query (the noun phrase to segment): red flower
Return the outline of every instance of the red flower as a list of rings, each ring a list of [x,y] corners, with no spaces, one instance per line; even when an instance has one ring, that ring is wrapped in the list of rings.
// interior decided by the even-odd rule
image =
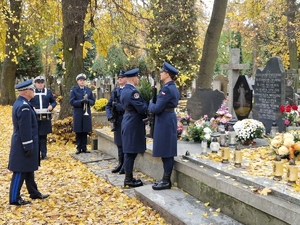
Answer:
[[[292,106],[288,104],[286,107],[286,112],[291,112]]]
[[[285,112],[285,107],[286,106],[282,105],[280,107],[280,112],[283,113]]]
[[[293,105],[292,108],[293,110],[297,111],[298,110],[298,106],[297,105]]]

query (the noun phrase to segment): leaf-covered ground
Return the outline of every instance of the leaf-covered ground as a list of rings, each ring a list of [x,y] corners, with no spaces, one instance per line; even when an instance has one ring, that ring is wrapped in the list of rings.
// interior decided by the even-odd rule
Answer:
[[[118,188],[113,186],[97,176],[93,173],[84,165],[70,156],[75,150],[75,146],[71,143],[59,142],[48,144],[48,152],[49,160],[42,160],[40,169],[35,172],[36,182],[41,193],[52,195],[48,198],[43,200],[32,200],[32,204],[24,206],[12,206],[8,204],[9,187],[12,174],[7,168],[8,157],[9,155],[12,130],[11,110],[11,106],[0,106],[0,162],[1,166],[0,171],[0,206],[0,224],[34,224],[38,225],[43,224],[101,224],[105,225],[110,224],[165,224],[164,219],[157,213],[134,198],[130,198]],[[24,199],[30,200],[24,183],[21,193]]]

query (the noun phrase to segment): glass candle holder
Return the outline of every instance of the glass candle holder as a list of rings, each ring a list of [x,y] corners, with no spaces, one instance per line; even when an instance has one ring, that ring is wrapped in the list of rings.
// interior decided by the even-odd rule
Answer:
[[[273,180],[278,181],[282,180],[283,170],[283,163],[284,165],[283,161],[274,161],[273,164],[273,173],[274,175]]]
[[[201,148],[202,154],[206,154],[207,152],[207,140],[204,138],[201,143]]]
[[[295,184],[298,179],[298,167],[294,165],[288,165],[287,168],[288,166],[287,172],[288,184],[290,185]]]
[[[229,163],[230,155],[230,151],[231,149],[227,147],[223,147],[222,149],[221,147],[222,157],[222,163]]]

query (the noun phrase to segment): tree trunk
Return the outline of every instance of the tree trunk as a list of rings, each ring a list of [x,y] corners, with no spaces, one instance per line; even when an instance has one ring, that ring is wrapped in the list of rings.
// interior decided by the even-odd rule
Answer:
[[[77,85],[76,81],[76,77],[79,73],[83,73],[84,69],[83,62],[83,55],[84,33],[84,24],[85,18],[87,11],[87,7],[90,0],[62,0],[63,27],[62,37],[63,45],[63,54],[65,65],[65,73],[62,80],[62,94],[63,98],[61,104],[61,108],[59,118],[62,119],[72,115],[72,109],[69,103],[70,94],[70,90],[72,86]]]
[[[22,0],[10,0],[10,10],[7,14],[7,18],[6,21],[8,25],[8,29],[6,33],[6,43],[5,52],[6,56],[4,60],[2,68],[1,83],[1,92],[0,105],[13,105],[16,99],[15,88],[14,89],[15,84],[16,62],[16,58],[17,54],[16,49],[18,48],[19,32],[20,20],[22,9],[21,10]]]
[[[290,69],[294,69],[298,70],[297,50],[296,35],[296,30],[295,17],[295,13],[297,10],[297,8],[295,0],[287,0],[287,31],[288,43],[289,51],[290,65]]]
[[[196,87],[199,88],[211,88],[212,78],[214,73],[214,69],[216,61],[218,54],[217,50],[220,37],[224,22],[225,18],[228,0],[214,0],[213,9],[210,22],[207,30],[204,42],[203,51],[201,60],[200,65],[200,69],[197,80]]]

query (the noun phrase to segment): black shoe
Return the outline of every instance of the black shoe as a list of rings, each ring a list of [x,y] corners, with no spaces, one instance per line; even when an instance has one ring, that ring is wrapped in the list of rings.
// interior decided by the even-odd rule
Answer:
[[[84,150],[81,152],[86,153],[91,153],[91,152],[87,150]]]
[[[77,150],[75,154],[80,154],[82,152],[79,150]]]
[[[119,174],[125,174],[125,171],[123,167],[122,167],[120,171],[119,170]]]
[[[140,179],[136,180],[137,179],[133,178],[129,180],[125,180],[124,182],[124,186],[135,187],[143,186],[143,184],[141,180]]]
[[[41,194],[37,196],[29,197],[32,199],[45,199],[49,197],[51,195],[47,194],[43,195],[44,194]]]
[[[114,173],[118,173],[121,169],[123,165],[124,164],[120,164],[120,163],[110,172]]]
[[[22,199],[21,199],[16,202],[10,202],[10,205],[18,205],[18,206],[22,205],[31,204],[31,202],[30,201],[26,201]]]
[[[167,181],[166,181],[160,180],[162,181],[156,182],[152,185],[152,189],[154,190],[158,190],[171,189],[171,182]]]
[[[46,160],[47,158],[47,156],[42,156],[41,158],[42,160]]]

